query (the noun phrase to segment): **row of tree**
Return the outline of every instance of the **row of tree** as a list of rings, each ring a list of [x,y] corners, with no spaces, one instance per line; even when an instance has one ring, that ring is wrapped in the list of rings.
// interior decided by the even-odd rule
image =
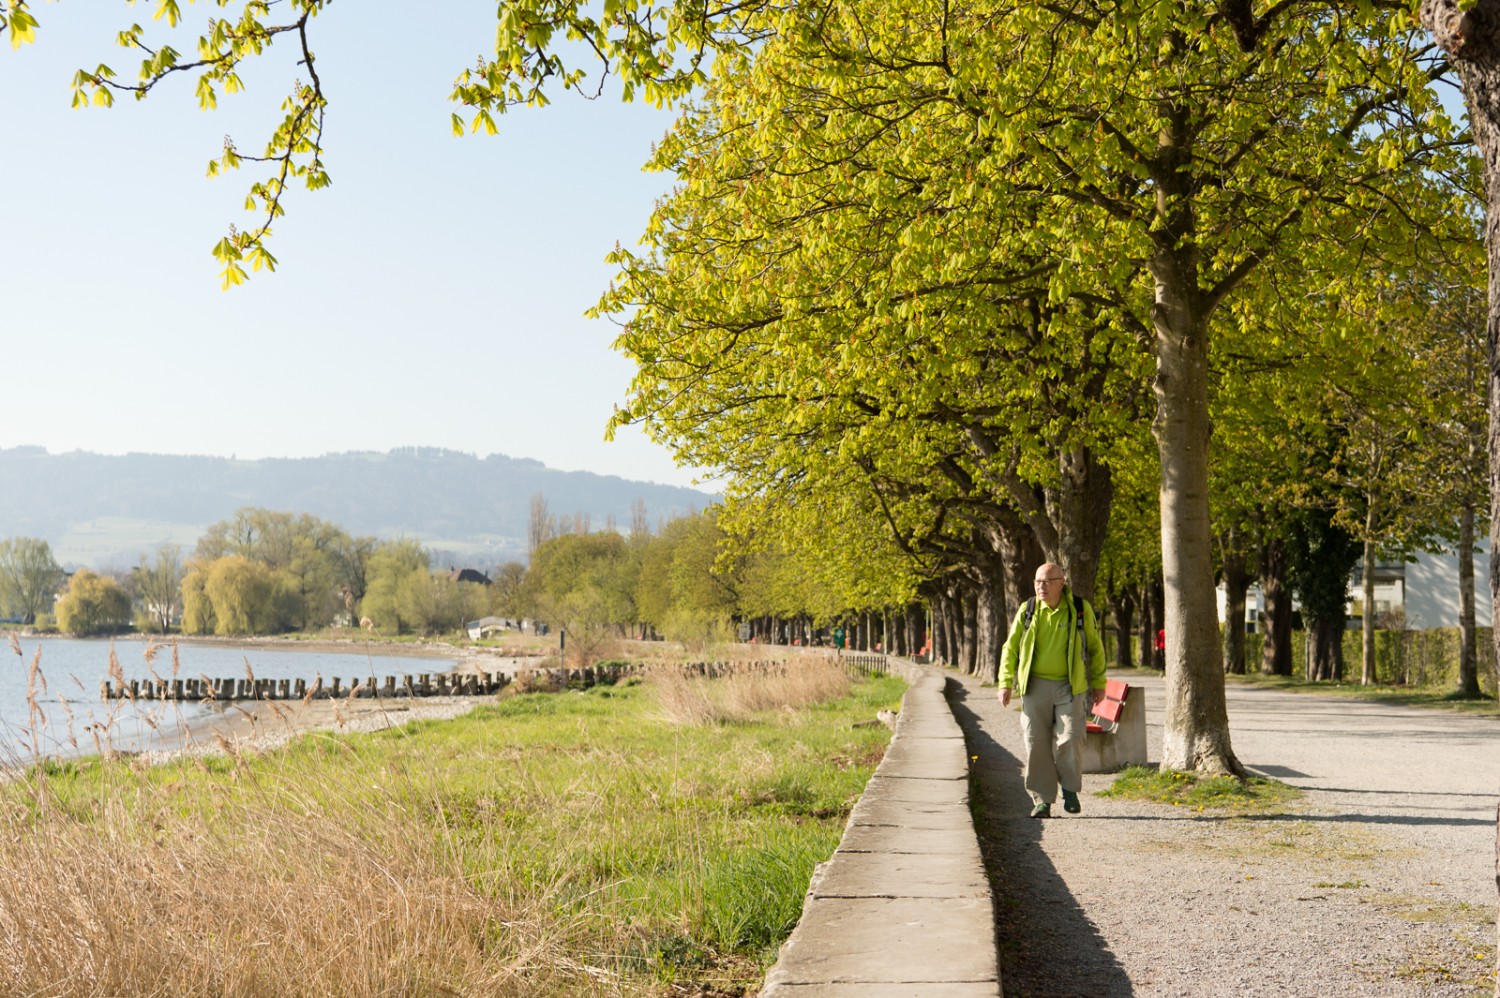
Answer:
[[[632,397],[615,422],[639,422],[692,463],[723,468],[733,478],[724,521],[743,538],[811,538],[819,564],[853,545],[873,553],[865,605],[894,605],[918,587],[959,631],[965,662],[992,669],[996,641],[1040,560],[1058,561],[1085,595],[1131,589],[1130,579],[1159,572],[1168,669],[1162,768],[1244,775],[1229,736],[1213,579],[1261,575],[1273,619],[1293,577],[1315,627],[1321,674],[1335,675],[1344,563],[1360,552],[1368,600],[1374,559],[1452,530],[1466,555],[1482,505],[1483,455],[1500,464],[1500,432],[1476,448],[1474,382],[1500,392],[1500,341],[1491,336],[1484,364],[1468,365],[1456,399],[1411,344],[1461,345],[1480,266],[1481,233],[1500,230],[1500,0],[1205,2],[1066,0],[1037,4],[695,2],[655,0],[597,6],[587,0],[502,0],[492,52],[461,72],[454,93],[475,132],[515,105],[546,105],[557,87],[584,88],[580,54],[622,82],[625,96],[688,103],[649,165],[674,173],[678,185],[649,221],[643,252],[615,251],[619,274],[599,311],[629,317],[618,344],[639,366]],[[218,244],[227,287],[271,259],[263,246],[289,176],[324,187],[321,79],[295,87],[263,158],[273,178],[250,189],[265,221]],[[211,95],[271,31],[290,31],[311,67],[310,21],[329,0],[300,0],[286,8],[259,7],[200,41],[199,89]],[[80,72],[77,100],[108,103],[115,90],[143,93],[180,67],[150,59],[137,85]],[[1500,328],[1500,238],[1489,239],[1487,329]],[[1435,87],[1461,81],[1474,132],[1454,128]],[[19,0],[0,1],[18,43],[36,24]],[[882,571],[888,548],[906,558],[893,574]]]
[[[1043,558],[1063,564],[1078,591],[1104,598],[1161,577],[1161,597],[1145,600],[1167,635],[1166,768],[1242,773],[1230,747],[1213,579],[1257,572],[1275,590],[1305,547],[1309,565],[1339,562],[1352,535],[1368,559],[1436,536],[1467,514],[1454,480],[1475,478],[1479,457],[1444,478],[1423,473],[1476,423],[1467,383],[1457,401],[1412,344],[1453,340],[1440,316],[1467,300],[1479,271],[1479,161],[1436,95],[1452,70],[1407,3],[1090,1],[957,7],[943,3],[735,4],[710,10],[673,0],[614,5],[599,19],[585,0],[505,0],[490,55],[462,71],[453,94],[476,131],[513,106],[548,102],[550,88],[582,84],[576,54],[599,59],[630,96],[683,103],[681,117],[648,164],[678,179],[648,224],[642,251],[616,249],[617,278],[598,311],[628,319],[617,344],[640,368],[617,424],[640,423],[693,464],[723,468],[732,481],[721,523],[748,550],[768,539],[840,574],[846,606],[894,606],[923,591],[965,663],[988,673],[1003,629]],[[267,225],[234,233],[216,248],[229,285],[269,258],[263,245],[290,176],[323,186],[321,80],[298,86],[264,156],[275,180],[251,189]],[[327,0],[302,0],[206,34],[192,72],[210,94],[271,31],[298,38],[310,66],[313,19]],[[1493,0],[1425,0],[1419,13],[1461,64],[1470,95],[1500,92],[1479,86]],[[81,72],[78,99],[107,103],[115,90],[143,93],[179,68],[147,62],[137,85]],[[1337,673],[1336,653],[1321,636],[1320,673]],[[1394,466],[1415,450],[1428,461],[1411,474]],[[1333,610],[1310,612],[1319,628],[1332,628]]]
[[[115,633],[133,626],[143,631],[230,635],[272,634],[360,624],[383,633],[449,634],[486,615],[544,621],[586,643],[609,635],[666,636],[687,640],[731,638],[738,620],[780,621],[780,629],[757,622],[756,635],[790,640],[834,619],[847,608],[838,564],[796,556],[785,546],[769,545],[749,556],[724,558],[728,537],[715,511],[674,519],[650,534],[642,509],[629,536],[612,529],[589,533],[552,525],[540,532],[530,568],[514,561],[493,568],[492,577],[438,567],[417,541],[356,537],[317,517],[248,507],[208,529],[189,557],[167,544],[128,571],[63,573],[45,540],[19,537],[0,541],[0,604],[28,625],[53,614],[59,630],[81,636]]]
[[[1300,547],[1344,589],[1349,536],[1372,554],[1434,539],[1459,520],[1461,486],[1484,476],[1477,454],[1455,475],[1452,460],[1481,419],[1483,393],[1427,359],[1427,346],[1455,342],[1452,313],[1474,300],[1480,245],[1477,159],[1436,96],[1444,61],[1417,23],[1378,6],[1302,0],[1255,11],[1250,4],[1081,3],[1042,5],[840,4],[786,18],[778,6],[754,4],[719,18],[697,18],[647,53],[595,40],[616,70],[676,93],[697,93],[650,163],[680,179],[647,226],[644,251],[616,250],[619,274],[598,311],[628,319],[617,345],[639,365],[632,398],[615,422],[642,422],[688,461],[729,470],[732,520],[775,530],[843,501],[851,531],[828,530],[828,544],[882,537],[910,558],[899,584],[924,588],[971,667],[990,674],[1003,625],[1042,559],[1061,562],[1079,592],[1102,599],[1161,577],[1160,624],[1169,658],[1165,768],[1241,773],[1230,744],[1213,582],[1218,570],[1277,572],[1277,545]],[[496,85],[464,94],[479,107],[504,106],[557,70],[519,36],[503,36]],[[679,46],[716,54],[712,77],[661,75]],[[1338,671],[1334,610],[1314,602],[1323,672]],[[551,24],[561,4],[521,2],[517,24]]]

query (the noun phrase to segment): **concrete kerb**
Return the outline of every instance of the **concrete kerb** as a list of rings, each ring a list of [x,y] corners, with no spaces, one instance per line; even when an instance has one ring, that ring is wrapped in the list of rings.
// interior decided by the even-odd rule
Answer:
[[[968,803],[968,761],[963,735],[944,697],[946,678],[938,669],[892,658],[891,666],[909,681],[892,742],[851,816],[838,849],[813,875],[800,920],[767,975],[761,998],[995,998],[1001,991],[995,940],[993,906]]]

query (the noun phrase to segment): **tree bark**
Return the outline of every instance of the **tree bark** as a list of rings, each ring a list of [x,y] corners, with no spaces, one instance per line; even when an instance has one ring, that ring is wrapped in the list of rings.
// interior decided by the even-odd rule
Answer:
[[[1339,619],[1311,619],[1308,623],[1310,657],[1308,679],[1315,681],[1341,681],[1344,674],[1342,649],[1343,621]]]
[[[1036,571],[1046,560],[1046,556],[1034,533],[1019,516],[999,520],[991,530],[989,540],[1000,561],[1000,570],[1007,613],[1013,612],[1033,595],[1034,586],[1033,581]]]
[[[931,618],[930,653],[930,661],[934,663],[945,663],[946,639],[944,632],[942,596],[934,590],[929,590],[928,605]]]
[[[1473,553],[1476,515],[1473,505],[1467,504],[1461,509],[1459,548],[1460,620],[1460,657],[1458,687],[1460,694],[1467,697],[1478,697],[1480,693],[1477,659],[1477,636]]]
[[[1134,614],[1135,598],[1128,590],[1119,594],[1113,602],[1112,611],[1116,627],[1116,655],[1115,668],[1120,669],[1134,668],[1131,649],[1131,633]]]
[[[1245,625],[1247,594],[1251,579],[1243,551],[1239,547],[1238,537],[1231,531],[1224,541],[1221,573],[1226,595],[1223,643],[1225,671],[1229,674],[1244,675],[1246,671]]]
[[[1161,765],[1162,769],[1246,775],[1231,746],[1213,583],[1208,461],[1211,428],[1208,403],[1209,339],[1209,304],[1198,287],[1199,268],[1193,228],[1192,199],[1185,170],[1172,170],[1157,177],[1163,227],[1149,265],[1157,287],[1152,319],[1156,335],[1156,373],[1153,386],[1158,408],[1152,426],[1161,464],[1160,500],[1166,653],[1166,700]],[[1163,162],[1171,163],[1174,155],[1186,162],[1191,144],[1184,117],[1166,120],[1161,137]]]
[[[1005,638],[999,620],[1002,611],[997,605],[997,587],[987,580],[986,584],[981,584],[977,589],[976,612],[976,675],[984,682],[993,683],[998,679],[1000,642]]]
[[[1141,589],[1141,621],[1139,639],[1140,664],[1144,668],[1151,668],[1154,664],[1156,634],[1161,625],[1159,616],[1153,604],[1150,585],[1143,585]]]
[[[1489,274],[1486,334],[1489,365],[1488,390],[1490,421],[1488,437],[1491,501],[1491,548],[1490,593],[1493,618],[1492,639],[1500,651],[1500,0],[1479,0],[1466,12],[1460,11],[1458,0],[1422,0],[1419,10],[1420,22],[1433,34],[1435,42],[1450,54],[1462,81],[1468,115],[1483,163],[1486,200],[1485,240]],[[1497,888],[1500,888],[1500,831],[1497,831]],[[1500,974],[1496,974],[1495,995],[1500,998]],[[1500,963],[1500,944],[1496,960]]]
[[[1113,498],[1113,484],[1110,469],[1099,461],[1091,449],[1080,447],[1059,454],[1059,485],[1046,491],[1048,517],[1056,527],[1057,549],[1050,555],[1062,567],[1073,592],[1087,599],[1093,596]],[[1026,596],[1031,596],[1031,581],[1028,577]]]
[[[1291,676],[1293,671],[1292,652],[1292,601],[1286,582],[1286,553],[1284,541],[1273,537],[1264,542],[1261,551],[1259,580],[1265,606],[1262,614],[1263,640],[1260,670],[1263,675]]]
[[[1148,590],[1152,608],[1153,621],[1155,625],[1149,663],[1151,667],[1159,671],[1165,672],[1167,665],[1166,649],[1159,639],[1165,627],[1165,589],[1163,581],[1159,579],[1152,582]]]
[[[966,675],[976,675],[978,655],[977,597],[972,593],[961,591],[959,595],[959,605],[962,616],[962,641],[963,649],[960,670]]]
[[[1362,596],[1363,608],[1361,616],[1361,685],[1368,686],[1375,682],[1375,625],[1374,574],[1376,562],[1376,552],[1371,533],[1374,518],[1372,505],[1367,504],[1366,525],[1366,535],[1363,543],[1362,580]]]

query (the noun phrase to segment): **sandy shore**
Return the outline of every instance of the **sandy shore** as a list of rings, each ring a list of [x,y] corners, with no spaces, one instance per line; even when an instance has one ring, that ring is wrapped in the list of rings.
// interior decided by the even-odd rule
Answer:
[[[219,637],[203,635],[184,636],[174,635],[164,639],[159,636],[132,634],[109,639],[117,644],[144,644],[151,641],[163,646],[172,644],[214,646],[237,649],[259,649],[368,655],[378,657],[421,657],[460,660],[498,656],[501,650],[490,648],[466,648],[440,642],[419,641],[409,642],[370,640],[360,637],[341,638],[337,637],[301,638],[278,636],[251,636]]]
[[[466,713],[479,704],[494,701],[492,696],[451,696],[418,698],[294,701],[251,701],[231,703],[204,716],[187,721],[162,734],[140,754],[154,763],[182,757],[230,752],[259,752],[274,748],[311,731],[366,732],[382,730],[422,719],[449,719]]]

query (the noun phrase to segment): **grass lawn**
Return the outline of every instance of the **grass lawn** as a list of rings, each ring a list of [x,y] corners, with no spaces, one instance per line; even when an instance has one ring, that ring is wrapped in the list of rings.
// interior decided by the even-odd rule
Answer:
[[[1483,695],[1477,698],[1466,698],[1449,689],[1379,685],[1362,686],[1356,682],[1312,682],[1296,677],[1255,675],[1226,675],[1226,682],[1298,693],[1309,693],[1397,705],[1420,706],[1488,717],[1500,717],[1500,705],[1494,697]]]

